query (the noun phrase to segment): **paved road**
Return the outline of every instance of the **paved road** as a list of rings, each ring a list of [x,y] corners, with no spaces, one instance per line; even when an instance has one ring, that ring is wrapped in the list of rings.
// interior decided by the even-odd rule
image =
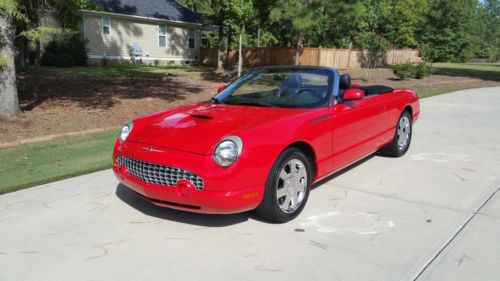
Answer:
[[[422,100],[422,117],[415,127],[413,145],[405,157],[398,159],[375,156],[317,186],[312,192],[307,207],[297,219],[287,224],[275,225],[263,222],[251,213],[227,216],[213,216],[190,214],[152,206],[120,186],[109,170],[70,179],[0,196],[0,280],[285,280],[500,280],[500,192],[496,193],[500,185],[500,87],[464,91]]]

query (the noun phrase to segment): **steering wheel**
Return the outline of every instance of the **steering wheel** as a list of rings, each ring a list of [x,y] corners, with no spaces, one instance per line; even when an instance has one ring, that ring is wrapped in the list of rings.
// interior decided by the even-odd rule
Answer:
[[[292,97],[296,96],[301,92],[293,89],[295,89],[288,86],[283,86],[279,88],[278,88],[274,94],[277,97],[287,96]]]
[[[306,93],[314,95],[320,98],[321,99],[325,98],[320,94],[322,93],[318,93],[316,90],[310,89],[302,89],[297,93],[300,94]]]

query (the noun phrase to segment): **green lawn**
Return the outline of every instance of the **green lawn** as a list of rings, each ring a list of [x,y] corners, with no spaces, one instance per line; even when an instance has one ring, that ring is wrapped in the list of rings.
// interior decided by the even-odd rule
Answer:
[[[468,77],[479,78],[479,79],[496,81],[500,82],[500,63],[485,64],[463,63],[434,63],[433,66],[435,69],[434,74],[442,75],[455,76]]]
[[[0,194],[61,179],[84,174],[108,168],[112,166],[112,149],[118,133],[118,129],[114,129],[109,131],[78,136],[61,138],[32,144],[27,144],[0,150]]]
[[[500,63],[490,64],[457,63],[434,63],[433,66],[435,70],[433,74],[443,75],[463,77],[468,77],[479,78],[483,80],[487,80],[496,81],[500,82]],[[434,89],[417,90],[420,98],[424,98],[443,94],[459,90],[458,89],[448,88],[432,88]]]
[[[201,66],[184,66],[180,65],[160,66],[134,65],[125,65],[111,64],[113,65],[103,66],[75,67],[69,68],[43,67],[47,70],[65,74],[71,74],[85,76],[120,76],[133,74],[154,73],[168,73],[191,72],[201,72],[209,70],[209,68]]]
[[[418,96],[421,98],[425,98],[439,95],[455,91],[457,91],[456,89],[446,88],[435,88],[431,89],[417,90]]]

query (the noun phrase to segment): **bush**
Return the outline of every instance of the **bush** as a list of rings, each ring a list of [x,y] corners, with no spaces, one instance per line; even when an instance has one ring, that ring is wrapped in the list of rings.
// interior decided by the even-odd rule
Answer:
[[[60,67],[73,67],[76,65],[75,62],[74,58],[71,55],[67,54],[58,54],[60,55],[56,55],[56,57],[55,66]]]
[[[414,64],[410,63],[406,63],[402,64],[399,64],[394,66],[393,68],[393,72],[396,77],[400,80],[404,80],[408,78],[416,76],[415,75],[415,69]]]
[[[68,54],[54,54],[50,52],[46,51],[43,55],[41,59],[41,64],[44,66],[68,67],[72,67],[75,66],[75,62],[72,56]]]
[[[62,40],[53,40],[49,42],[45,48],[45,53],[51,53],[55,55],[61,55],[63,54],[71,56],[73,61],[73,65],[82,66],[87,66],[87,62],[88,58],[87,55],[86,42],[81,34],[74,34]],[[69,61],[67,57],[65,57],[60,60],[67,60]],[[54,63],[49,66],[56,66]]]
[[[427,62],[420,62],[416,64],[414,63],[407,63],[395,65],[393,68],[393,72],[396,77],[401,80],[404,80],[411,77],[418,79],[422,79],[431,75],[433,71],[432,64]]]
[[[425,62],[419,62],[419,63],[415,65],[415,78],[420,79],[422,79],[431,75],[433,71],[433,68],[431,63]]]
[[[40,62],[42,66],[55,66],[56,56],[56,55],[46,50],[43,54]]]

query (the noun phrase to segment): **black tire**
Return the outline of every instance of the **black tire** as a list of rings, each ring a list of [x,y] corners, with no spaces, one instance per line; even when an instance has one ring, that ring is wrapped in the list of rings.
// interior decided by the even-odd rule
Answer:
[[[413,129],[412,126],[412,118],[410,112],[406,109],[401,115],[396,124],[396,128],[393,140],[379,151],[383,154],[392,157],[400,157],[404,155],[408,150],[410,146],[411,142]],[[408,127],[409,131],[404,145],[399,144],[400,134],[400,125],[402,121],[405,117],[408,122]]]
[[[261,216],[273,222],[282,223],[288,222],[298,216],[303,209],[307,202],[310,190],[312,177],[311,166],[310,159],[304,155],[302,151],[296,148],[288,148],[279,155],[272,167],[266,182],[264,194],[261,204],[257,207],[256,212]],[[286,172],[287,167],[292,168],[291,161],[293,165],[304,166],[307,179],[302,176],[304,172],[301,168],[297,168],[295,176],[292,175],[293,171],[289,171],[291,176],[287,182],[290,184],[291,180],[295,180],[294,184],[300,185],[299,189],[304,188],[302,192],[296,191],[295,186],[289,189],[285,186],[279,187],[285,183],[280,176],[281,171]],[[277,196],[278,188],[282,191],[287,190],[293,194],[295,192],[301,195],[292,196],[288,193],[279,198]],[[280,205],[286,206],[287,198],[290,202],[290,212],[285,212]],[[288,197],[296,198],[299,202],[296,208],[293,208],[294,203]],[[305,188],[303,185],[305,182]]]

